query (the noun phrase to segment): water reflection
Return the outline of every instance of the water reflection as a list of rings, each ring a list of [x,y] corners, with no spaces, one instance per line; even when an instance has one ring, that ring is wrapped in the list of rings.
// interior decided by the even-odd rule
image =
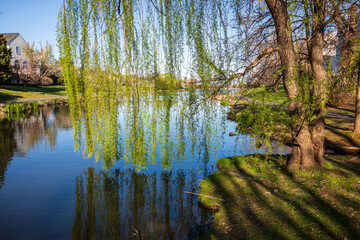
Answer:
[[[177,170],[146,173],[140,173],[131,169],[122,171],[118,169],[107,171],[88,168],[84,173],[76,178],[76,189],[75,214],[72,232],[72,239],[188,239],[192,239],[200,232],[200,228],[206,229],[210,221],[210,215],[197,207],[197,198],[193,195],[185,194],[184,191],[196,192],[198,183],[198,174],[194,171]]]
[[[55,147],[56,143],[58,129],[69,129],[72,127],[72,123],[68,113],[68,109],[63,107],[61,108],[46,108],[36,114],[21,119],[13,120],[12,124],[14,127],[14,138],[16,142],[17,150],[18,154],[25,154],[31,149],[38,146],[41,141],[45,141],[45,143],[49,145],[51,149]]]
[[[72,122],[69,113],[68,107],[52,108],[49,107],[41,110],[37,114],[33,114],[24,118],[12,120],[10,119],[4,119],[0,120],[0,188],[4,181],[5,172],[7,168],[14,156],[25,156],[27,152],[39,146],[40,142],[44,142],[52,149],[55,147],[57,139],[57,134],[59,129],[72,129]]]
[[[217,157],[223,157],[254,153],[248,136],[229,137],[227,132],[235,130],[235,123],[228,122],[223,113],[227,111],[216,102],[209,102],[197,108],[188,107],[187,101],[197,100],[184,93],[184,95],[152,95],[140,98],[124,98],[115,105],[102,109],[94,107],[93,111],[82,110],[77,118],[71,117],[68,107],[42,109],[38,114],[19,120],[0,120],[0,239],[25,239],[29,237],[36,239],[84,239],[191,239],[202,229],[208,227],[209,215],[200,209],[195,195],[184,194],[184,191],[197,192],[199,180],[213,173]],[[95,157],[89,160],[83,159],[81,146]],[[79,152],[74,152],[72,135],[77,136]],[[99,163],[94,163],[97,155]]]
[[[0,188],[2,187],[4,180],[4,175],[8,165],[11,161],[15,151],[16,147],[16,142],[14,138],[15,127],[14,126],[11,121],[5,119],[0,122]]]
[[[207,161],[209,154],[217,155],[217,148],[221,142],[221,137],[225,124],[225,108],[221,107],[219,103],[207,100],[200,105],[194,103],[197,97],[195,92],[169,92],[160,94],[142,95],[132,94],[120,97],[116,104],[109,99],[87,98],[88,104],[84,104],[80,110],[79,105],[70,104],[74,130],[75,149],[84,148],[85,155],[89,157],[94,156],[97,161],[102,161],[104,169],[112,168],[120,158],[127,164],[135,166],[137,170],[146,169],[150,165],[159,165],[166,169],[172,169],[174,159],[178,162],[182,161],[191,153],[193,158]]]

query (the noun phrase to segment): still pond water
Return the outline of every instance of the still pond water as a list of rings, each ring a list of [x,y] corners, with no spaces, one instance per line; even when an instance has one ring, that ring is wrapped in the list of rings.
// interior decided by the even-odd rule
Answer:
[[[158,143],[144,150],[155,149],[152,156],[156,158],[145,164],[135,164],[127,161],[132,143],[129,133],[121,128],[128,119],[120,107],[118,112],[119,130],[118,144],[121,149],[120,160],[115,162],[110,167],[92,157],[83,156],[84,146],[73,149],[80,144],[74,141],[73,120],[68,107],[47,108],[29,117],[16,120],[0,120],[0,239],[156,239],[193,239],[211,226],[212,215],[199,207],[197,196],[186,192],[197,192],[200,181],[216,170],[216,160],[223,157],[261,152],[263,148],[257,151],[252,146],[250,137],[245,135],[229,137],[229,132],[235,131],[235,123],[225,119],[227,108],[215,103],[211,103],[216,110],[211,121],[205,120],[203,125],[199,124],[195,127],[182,130],[180,135],[176,133],[180,123],[176,120],[179,116],[177,108],[172,106],[166,108],[170,111],[163,116],[170,123],[161,129],[152,132],[161,137],[152,139]],[[198,109],[197,123],[203,120],[201,116],[206,110]],[[210,137],[206,131],[209,124],[214,128]],[[144,122],[143,129],[151,128]]]

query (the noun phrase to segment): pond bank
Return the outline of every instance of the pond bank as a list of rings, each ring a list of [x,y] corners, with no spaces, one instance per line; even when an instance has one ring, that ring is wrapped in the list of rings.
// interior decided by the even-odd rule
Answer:
[[[360,137],[353,134],[355,116],[348,109],[347,111],[328,106],[327,108],[327,112],[325,116],[325,147],[327,153],[335,154],[339,154],[360,155]],[[239,98],[238,96],[228,95],[220,95],[213,99],[222,102],[222,103],[231,107],[227,117],[229,120],[236,121],[235,117],[237,113],[246,109],[251,99],[247,98]],[[284,144],[288,145],[291,144],[291,138],[290,133]],[[283,108],[284,105],[280,105],[277,103],[272,103],[273,106]],[[269,104],[269,102],[265,102],[264,104]],[[262,103],[258,101],[260,105]]]
[[[47,97],[28,99],[17,100],[11,101],[4,103],[0,103],[0,119],[4,118],[9,115],[14,114],[31,114],[31,112],[47,106],[62,105],[67,105],[68,103],[67,96],[63,96],[59,97]]]
[[[138,104],[129,97],[121,101],[114,116],[112,111],[99,107],[91,114],[79,114],[74,121],[71,107],[48,107],[41,109],[38,113],[22,119],[6,118],[0,121],[1,145],[0,160],[4,163],[0,175],[0,239],[25,239],[30,236],[37,239],[53,239],[54,231],[59,239],[78,239],[84,236],[91,238],[112,238],[127,239],[132,236],[139,239],[194,239],[211,225],[212,215],[200,208],[197,196],[185,192],[198,192],[199,181],[214,172],[217,158],[255,152],[248,147],[251,143],[248,136],[229,137],[226,133],[235,130],[235,123],[225,120],[222,114],[228,109],[215,102],[208,101],[203,107],[197,107],[194,118],[184,118],[181,122],[183,105],[188,107],[183,95],[162,95],[155,98],[141,98]],[[90,149],[86,142],[93,144],[97,148],[89,151],[92,155],[85,153],[83,149]],[[86,128],[85,123],[91,123],[90,127]],[[112,146],[117,147],[113,153]]]
[[[326,164],[322,170],[287,172],[285,167],[286,155],[248,155],[239,157],[223,158],[218,160],[218,170],[200,183],[199,200],[202,205],[210,209],[217,210],[214,219],[213,230],[201,239],[357,239],[360,235],[360,161],[359,157],[349,156],[325,156]]]

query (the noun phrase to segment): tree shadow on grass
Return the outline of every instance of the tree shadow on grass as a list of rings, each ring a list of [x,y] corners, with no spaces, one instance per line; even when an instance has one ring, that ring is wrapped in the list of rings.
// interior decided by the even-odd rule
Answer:
[[[341,131],[336,129],[336,128],[331,127],[327,127],[327,128],[333,135],[328,134],[325,138],[325,145],[327,149],[331,149],[335,151],[336,153],[345,154],[357,155],[360,154],[360,145],[358,141],[350,136]]]
[[[356,147],[360,147],[360,145],[352,138],[346,134],[333,128],[328,128],[330,131],[341,138],[346,140],[347,142],[347,143],[351,144],[351,145]]]
[[[330,124],[325,123],[325,126],[329,129],[334,129],[346,131],[350,131],[348,130],[350,129],[341,127],[335,126],[334,126]]]
[[[355,110],[354,109],[350,109],[348,108],[342,107],[331,105],[330,106],[330,107],[335,109],[348,111],[351,112],[355,113]]]
[[[360,178],[360,158],[355,156],[346,161],[342,161],[337,159],[334,157],[327,157],[326,160],[327,161],[339,167],[340,168],[348,171],[351,172],[356,175]]]
[[[65,90],[65,89],[60,88],[57,86],[47,86],[46,88],[40,87],[31,87],[26,90],[32,92],[37,92],[50,93],[56,95],[57,95],[61,92],[64,92]]]
[[[61,94],[60,93],[65,91],[65,89],[58,86],[48,86],[44,87],[40,86],[39,87],[33,86],[26,86],[25,88],[25,92],[32,92],[43,93],[47,93],[57,95]],[[7,85],[0,85],[0,89],[1,88],[14,91],[19,91],[23,92],[23,86]]]
[[[10,101],[15,100],[21,97],[21,96],[9,94],[3,93],[0,92],[0,103],[4,103]]]
[[[273,156],[267,159],[262,156],[256,156],[262,161],[269,163],[276,171],[264,173],[267,177],[262,178],[260,173],[246,167],[241,164],[235,164],[236,170],[229,171],[223,170],[221,173],[226,181],[219,181],[209,178],[216,192],[225,200],[219,213],[219,217],[213,231],[215,235],[231,239],[331,239],[359,239],[360,233],[359,219],[354,219],[345,213],[350,205],[354,208],[360,204],[360,200],[349,197],[339,189],[328,189],[324,184],[327,176],[338,174],[335,170],[329,169],[320,170],[323,178],[310,176],[315,172],[299,173],[289,173],[284,167],[284,159],[280,163],[278,157]],[[341,200],[349,204],[349,206],[341,206]],[[223,222],[223,226],[220,226],[219,222]]]

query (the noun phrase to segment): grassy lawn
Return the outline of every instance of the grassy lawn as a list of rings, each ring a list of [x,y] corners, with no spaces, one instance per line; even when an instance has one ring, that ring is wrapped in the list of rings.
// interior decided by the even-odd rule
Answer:
[[[22,86],[21,86],[0,85],[0,102],[4,102],[14,100],[21,100],[34,98],[38,98],[56,96],[65,96],[66,94],[65,87],[63,86],[43,86],[38,88],[30,86],[27,86],[25,92],[22,91]]]
[[[326,127],[325,134],[325,143],[326,149],[332,150],[340,154],[360,154],[360,136],[353,135],[354,124],[354,120],[348,120],[347,118],[341,119],[341,114],[352,116],[354,115],[354,110],[337,107],[327,107],[327,111],[330,113],[340,113],[340,118],[332,118],[329,116],[325,118]],[[268,102],[274,102],[280,104],[286,104],[286,96],[284,88],[281,84],[276,92],[267,92],[264,87],[262,87],[246,90],[248,91],[244,95],[253,99]],[[243,112],[247,108],[249,103],[247,101],[227,95],[222,96],[218,96],[218,100],[227,105],[232,105],[232,111],[228,115],[228,119],[235,120],[236,112]]]
[[[340,113],[349,114],[355,114],[355,109],[349,109],[338,107],[329,107],[331,106],[327,107],[327,111]]]
[[[360,233],[360,158],[356,156],[327,156],[324,169],[308,171],[302,170],[290,173],[285,170],[286,156],[276,155],[269,156],[261,155],[249,155],[240,157],[224,158],[218,161],[219,170],[200,183],[201,189],[199,193],[207,196],[199,196],[199,200],[205,207],[218,210],[215,215],[213,229],[204,239],[359,239]]]
[[[255,100],[258,100],[268,102],[273,102],[279,104],[286,104],[287,99],[284,87],[282,86],[284,85],[280,85],[278,88],[277,92],[274,92],[268,91],[263,87],[253,88],[246,91],[245,96],[246,96]]]
[[[266,91],[265,87],[261,87],[249,89],[245,92],[245,96],[246,96],[252,99],[267,102],[272,102],[280,104],[287,104],[287,98],[285,90],[283,86],[284,85],[280,85],[277,92]],[[355,113],[354,109],[349,109],[338,107],[333,106],[333,107],[328,106],[326,111],[349,114],[353,114]]]
[[[343,119],[329,118],[325,118],[325,145],[327,149],[331,149],[338,153],[353,154],[360,154],[360,136],[353,133],[354,125],[354,121],[347,120]]]

